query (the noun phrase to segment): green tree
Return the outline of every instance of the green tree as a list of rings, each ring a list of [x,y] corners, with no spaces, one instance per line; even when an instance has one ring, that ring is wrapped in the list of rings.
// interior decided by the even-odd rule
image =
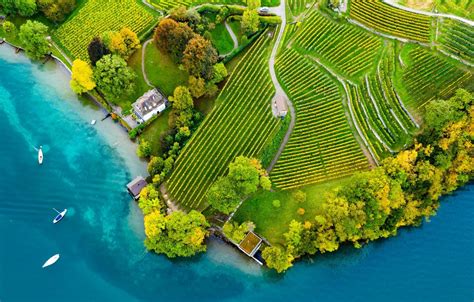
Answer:
[[[250,9],[256,9],[260,7],[261,5],[261,1],[259,0],[247,0],[246,3],[247,3],[247,7]]]
[[[60,22],[64,20],[67,15],[73,11],[76,5],[76,0],[37,0],[37,3],[41,12],[50,20],[54,22]]]
[[[202,96],[206,93],[206,85],[205,80],[199,77],[190,76],[188,81],[189,87],[189,89],[191,93],[194,98],[198,98]]]
[[[28,20],[27,22],[20,27],[19,38],[27,53],[34,59],[40,59],[44,57],[48,53],[50,49],[49,44],[46,38],[48,31],[48,27],[40,22]]]
[[[152,213],[156,211],[162,211],[163,209],[163,204],[161,200],[160,201],[159,193],[153,185],[147,185],[140,193],[140,197],[138,203],[139,208],[141,209],[144,215],[147,215]]]
[[[148,164],[147,169],[150,175],[153,176],[160,174],[163,170],[164,166],[164,160],[163,158],[158,156],[158,157],[153,156]]]
[[[257,191],[258,187],[260,183],[260,171],[256,168],[252,162],[252,160],[243,156],[238,156],[229,166],[229,172],[228,177],[235,189],[238,194],[243,196],[251,194]]]
[[[129,94],[134,90],[135,80],[136,76],[132,69],[130,69],[124,59],[116,55],[105,55],[96,63],[96,67],[94,70],[94,79],[99,89],[107,95],[116,98],[123,96],[125,94]]]
[[[255,193],[258,188],[262,187],[266,189],[272,186],[268,178],[265,171],[262,167],[260,162],[256,159],[239,156],[233,162],[229,164],[229,172],[227,176],[219,178],[210,188],[207,196],[209,204],[215,209],[225,214],[230,214],[236,208],[240,201],[250,194]]]
[[[222,63],[218,63],[213,66],[213,77],[212,82],[215,83],[219,83],[223,81],[228,75],[228,72],[224,64]]]
[[[4,13],[8,14],[19,15],[25,17],[29,17],[35,14],[37,9],[36,0],[0,0],[0,6],[2,9]]]
[[[201,77],[206,80],[212,79],[214,70],[213,67],[216,63],[218,58],[217,56],[217,52],[210,41],[198,35],[191,39],[187,45],[183,54],[183,65],[190,75]]]
[[[179,86],[175,88],[173,96],[169,97],[169,101],[171,102],[172,106],[172,112],[169,117],[170,121],[169,122],[170,126],[174,128],[189,127],[192,123],[194,103],[192,97],[191,93],[187,87],[183,86]]]
[[[188,214],[178,211],[166,216],[157,211],[145,216],[145,232],[147,236],[145,241],[145,245],[148,249],[160,254],[164,254],[170,258],[181,257],[189,257],[206,250],[206,247],[204,243],[205,239],[208,235],[208,231],[206,229],[209,225],[204,216],[199,212],[192,210]]]
[[[152,151],[151,144],[147,141],[143,139],[141,139],[139,145],[137,149],[137,155],[141,158],[147,158],[151,156]]]
[[[9,21],[4,21],[3,25],[2,25],[5,32],[7,33],[11,33],[15,31],[16,29],[15,25],[13,25],[15,24]]]
[[[260,21],[258,13],[255,9],[246,9],[243,14],[241,22],[241,25],[242,31],[248,35],[255,33],[258,29],[260,25]]]
[[[223,227],[223,233],[230,239],[236,243],[239,243],[244,239],[248,232],[253,231],[256,227],[254,223],[250,221],[246,221],[239,225],[238,223],[234,222],[226,222]]]
[[[292,195],[293,199],[298,203],[304,203],[306,200],[306,193],[300,190],[297,190],[292,193]]]
[[[268,267],[274,269],[279,273],[281,273],[285,271],[291,267],[293,262],[294,258],[290,253],[279,247],[274,246],[270,247],[266,247],[263,251],[262,255]]]
[[[225,214],[230,214],[236,208],[240,201],[240,195],[236,191],[231,181],[228,177],[221,177],[211,186],[207,194],[208,204],[213,208]]]

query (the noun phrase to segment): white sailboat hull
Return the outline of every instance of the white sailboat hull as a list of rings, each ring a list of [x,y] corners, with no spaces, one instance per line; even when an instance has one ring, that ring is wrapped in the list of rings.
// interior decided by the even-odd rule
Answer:
[[[43,264],[42,268],[44,268],[52,265],[56,263],[60,257],[60,256],[61,255],[57,254],[51,257]]]

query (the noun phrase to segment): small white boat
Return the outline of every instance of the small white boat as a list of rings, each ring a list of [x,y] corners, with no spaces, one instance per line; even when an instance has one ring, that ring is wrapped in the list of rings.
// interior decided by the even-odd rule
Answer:
[[[52,265],[56,263],[60,257],[60,256],[61,255],[57,254],[51,257],[43,264],[42,268],[44,268]]]
[[[44,157],[43,156],[42,147],[41,145],[38,151],[38,163],[41,165],[43,162]]]
[[[52,209],[58,213],[58,215],[53,219],[53,223],[55,224],[62,220],[66,214],[67,213],[67,209],[65,209],[61,212],[60,212],[54,208]]]
[[[91,125],[95,125],[96,124],[96,120],[92,120],[91,123]]]

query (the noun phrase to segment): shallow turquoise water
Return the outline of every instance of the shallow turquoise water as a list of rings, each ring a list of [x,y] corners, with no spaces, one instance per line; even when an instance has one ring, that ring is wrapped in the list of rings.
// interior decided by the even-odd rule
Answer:
[[[110,121],[100,122],[94,128],[88,124],[91,119],[100,120],[103,113],[92,105],[83,105],[69,92],[67,80],[60,70],[50,65],[38,67],[5,47],[0,47],[0,131],[2,135],[0,154],[0,270],[0,301],[137,301],[141,300],[168,301],[180,300],[275,301],[470,301],[474,298],[474,219],[474,185],[470,186],[445,199],[438,215],[421,228],[401,231],[398,237],[371,244],[359,250],[347,248],[337,253],[299,262],[285,275],[279,276],[262,269],[229,247],[212,240],[207,253],[191,260],[170,261],[161,256],[146,253],[143,247],[142,216],[124,190],[124,185],[134,176],[144,172],[144,164],[133,158],[133,146],[124,140],[126,134]],[[71,212],[58,226],[51,223],[54,214],[51,207],[68,208]],[[43,270],[40,265],[54,253],[61,253],[61,258],[55,266]],[[34,146],[44,145],[45,161],[43,166],[38,167]]]

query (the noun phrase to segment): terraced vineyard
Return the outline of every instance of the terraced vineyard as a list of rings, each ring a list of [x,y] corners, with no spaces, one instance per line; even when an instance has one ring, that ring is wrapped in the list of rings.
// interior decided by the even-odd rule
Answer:
[[[351,100],[350,104],[354,117],[366,139],[366,143],[377,161],[392,153],[401,149],[411,138],[412,133],[416,130],[416,123],[404,106],[392,83],[391,77],[392,77],[395,64],[394,59],[395,57],[392,48],[389,48],[380,62],[377,68],[377,73],[365,77],[363,84],[359,85],[349,85],[348,89],[350,94]]]
[[[271,100],[275,91],[269,75],[267,62],[268,58],[267,46],[272,42],[265,32],[255,43],[238,65],[218,98],[218,105],[205,120],[183,150],[177,160],[175,168],[167,184],[167,188],[173,199],[177,200],[183,208],[203,210],[206,206],[206,194],[209,188],[218,177],[225,174],[228,165],[237,155],[252,156],[258,156],[274,132],[278,129],[279,121],[272,116],[271,109]]]
[[[350,24],[334,22],[317,11],[313,10],[304,22],[304,26],[297,34],[295,38],[293,47],[302,53],[314,54],[325,63],[331,65],[341,73],[350,77],[356,76],[367,71],[375,65],[382,46],[381,39],[362,30]]]
[[[342,177],[353,174],[356,170],[363,170],[368,168],[368,162],[355,139],[347,121],[341,99],[341,93],[339,88],[330,77],[323,72],[310,60],[290,49],[278,58],[276,65],[277,71],[287,91],[295,106],[296,112],[296,125],[289,141],[271,174],[272,181],[279,189],[289,189],[305,185]]]
[[[314,1],[310,0],[288,0],[287,2],[292,14],[295,16],[297,16],[302,13],[307,9],[307,6],[309,6],[313,5]]]
[[[158,9],[164,11],[168,11],[174,8],[181,6],[190,7],[205,3],[228,4],[232,4],[245,5],[245,2],[241,0],[146,0],[151,4]]]
[[[441,49],[445,51],[469,62],[474,65],[474,28],[462,22],[456,20],[450,19],[442,19],[441,24],[441,34],[439,40],[440,45]]]
[[[461,87],[472,86],[473,76],[472,70],[458,68],[458,66],[451,62],[445,57],[441,55],[435,55],[423,48],[417,46],[410,48],[409,53],[411,64],[403,71],[402,80],[399,86],[405,88],[407,97],[404,101],[413,108],[421,107],[431,100],[437,97],[442,98],[447,98],[457,89]]]
[[[94,37],[99,35],[106,31],[113,30],[119,30],[124,27],[128,27],[138,34],[142,33],[153,26],[157,18],[147,9],[135,0],[88,0],[73,18],[69,20],[58,28],[54,35],[55,40],[67,50],[72,58],[88,59],[87,48],[88,44]]]
[[[424,43],[429,43],[431,40],[431,17],[406,11],[393,7],[378,0],[369,1],[361,0],[352,0],[350,3],[350,17],[368,27],[380,32],[402,38],[413,40]]]

